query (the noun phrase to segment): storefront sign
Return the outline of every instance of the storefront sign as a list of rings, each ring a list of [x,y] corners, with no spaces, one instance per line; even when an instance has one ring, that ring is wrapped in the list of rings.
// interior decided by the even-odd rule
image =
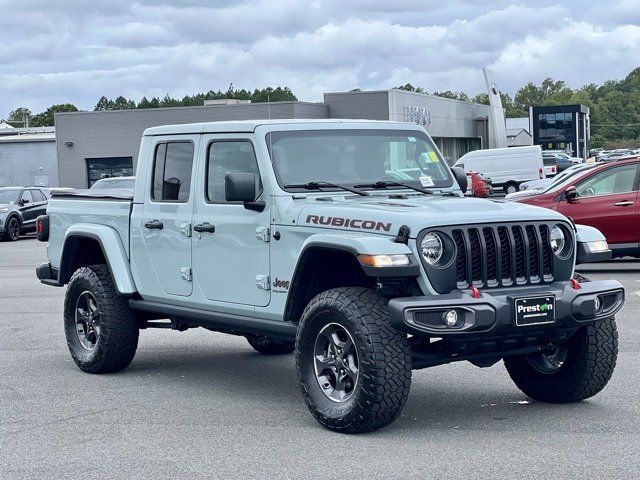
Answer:
[[[430,108],[426,107],[406,106],[404,108],[404,118],[406,122],[416,123],[416,124],[424,126],[430,126],[431,124],[432,116]]]

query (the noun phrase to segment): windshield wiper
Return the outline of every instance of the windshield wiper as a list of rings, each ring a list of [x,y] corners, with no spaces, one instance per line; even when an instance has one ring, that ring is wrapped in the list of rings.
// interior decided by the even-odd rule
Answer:
[[[423,189],[406,183],[393,181],[377,181],[377,182],[365,184],[358,184],[353,187],[360,188],[365,188],[384,189],[395,186],[399,187],[403,187],[422,193],[431,195],[435,193],[432,191]]]
[[[283,188],[300,188],[308,190],[321,190],[326,187],[335,188],[341,189],[347,191],[360,195],[365,196],[369,196],[369,193],[354,188],[328,182],[323,181],[317,182],[310,182],[305,183],[301,184],[285,184]]]

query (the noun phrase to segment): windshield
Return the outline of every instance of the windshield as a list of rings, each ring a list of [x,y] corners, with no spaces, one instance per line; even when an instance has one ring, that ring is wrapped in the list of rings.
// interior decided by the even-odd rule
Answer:
[[[277,179],[281,187],[290,184],[303,184],[309,182],[329,182],[339,185],[352,186],[356,184],[373,183],[381,181],[400,182],[419,188],[441,188],[453,186],[453,179],[447,166],[427,135],[423,132],[411,130],[342,130],[284,131],[268,133],[266,140],[271,152],[271,157]],[[290,187],[285,190],[294,190],[298,187]],[[392,188],[404,188],[398,186]]]
[[[0,204],[18,203],[18,196],[20,189],[0,189]]]
[[[587,167],[574,170],[567,174],[560,176],[560,175],[556,178],[554,180],[544,191],[545,193],[554,190],[560,186],[563,186],[569,183],[575,181],[576,174],[580,174],[588,170],[594,166],[589,166]]]

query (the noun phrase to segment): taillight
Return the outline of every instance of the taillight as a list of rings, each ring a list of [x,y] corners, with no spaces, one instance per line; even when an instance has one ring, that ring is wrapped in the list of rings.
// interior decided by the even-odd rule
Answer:
[[[49,233],[49,220],[48,215],[42,215],[36,218],[36,232],[38,240],[44,242],[48,241]]]
[[[544,174],[544,170],[543,168],[539,168],[539,177],[540,179],[544,179],[545,178]]]
[[[556,173],[556,168],[554,165],[552,168],[552,173]]]

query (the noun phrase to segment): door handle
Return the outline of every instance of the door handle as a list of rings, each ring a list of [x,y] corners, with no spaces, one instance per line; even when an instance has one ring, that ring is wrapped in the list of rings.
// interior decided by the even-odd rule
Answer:
[[[204,232],[209,233],[214,233],[215,231],[215,226],[207,222],[205,222],[200,224],[196,224],[193,228],[193,230],[200,233]]]
[[[626,200],[627,201],[623,201],[615,203],[614,206],[620,207],[624,207],[634,205],[634,202]]]
[[[149,221],[144,224],[144,225],[147,229],[158,230],[162,230],[163,228],[163,222],[160,222],[162,221],[156,219],[156,220]]]

